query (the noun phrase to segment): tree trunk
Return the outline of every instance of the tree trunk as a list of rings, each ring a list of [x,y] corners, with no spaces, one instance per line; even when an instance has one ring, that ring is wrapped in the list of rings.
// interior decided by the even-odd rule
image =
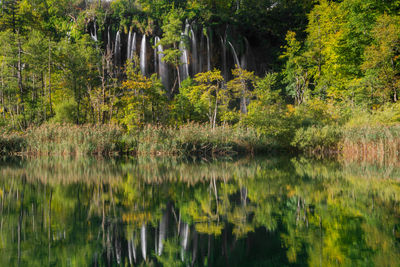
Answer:
[[[23,117],[22,124],[24,128],[25,126],[25,122],[24,95],[24,91],[22,79],[22,57],[21,59],[22,53],[22,48],[19,32],[17,33],[18,43],[18,54],[17,73],[18,87],[20,92],[21,110]]]
[[[3,63],[1,67],[1,93],[0,91],[1,95],[1,98],[2,112],[3,119],[5,119],[5,109],[4,92],[4,63]]]
[[[47,118],[47,112],[45,100],[45,80],[43,72],[41,73],[42,87],[42,97],[41,99],[43,111],[43,116],[45,122]]]
[[[49,99],[50,113],[51,116],[53,112],[52,109],[52,97],[51,78],[51,40],[49,37],[49,44],[48,65],[48,71],[49,79],[48,86],[48,90],[49,96],[48,94]]]

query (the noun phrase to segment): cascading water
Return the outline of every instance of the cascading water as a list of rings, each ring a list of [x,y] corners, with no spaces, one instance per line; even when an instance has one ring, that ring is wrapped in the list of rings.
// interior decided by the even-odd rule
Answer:
[[[132,33],[130,29],[129,31],[128,37],[127,50],[127,58],[128,60],[131,59],[131,51],[132,39],[131,41],[132,37]]]
[[[206,35],[207,43],[207,71],[210,71],[211,69],[211,52],[210,43],[210,39],[208,35]]]
[[[247,39],[247,38],[244,37],[245,44],[246,48],[245,53],[242,55],[241,60],[241,65],[242,69],[247,69],[248,67],[248,59],[250,52],[250,45]]]
[[[147,75],[146,74],[147,63],[146,54],[146,35],[144,34],[142,38],[141,46],[140,51],[140,69],[143,76]]]
[[[228,74],[227,65],[226,48],[226,37],[224,38],[221,37],[220,40],[221,38],[222,54],[222,62],[223,76],[226,81],[227,79]]]
[[[202,33],[200,36],[200,41],[198,54],[199,53],[198,57],[199,63],[199,67],[198,72],[203,72],[204,70],[204,59],[203,57],[205,49],[204,50],[205,44],[204,46],[205,35]]]
[[[189,77],[189,70],[188,51],[186,45],[183,40],[181,40],[180,45],[180,47],[179,47],[182,53],[181,58],[181,60],[180,58],[182,64],[181,67],[181,81],[182,81]],[[187,21],[185,28],[185,32],[180,35],[182,35],[182,39],[187,39],[188,37],[189,30],[190,26]]]
[[[199,66],[198,59],[198,50],[195,32],[194,32],[192,27],[190,27],[191,36],[192,50],[192,63],[191,61],[192,69],[192,75],[194,75],[198,73],[199,72],[198,67]]]
[[[93,34],[91,31],[90,34],[92,39],[96,42],[98,41],[97,32],[97,28],[96,21],[94,21],[94,30]]]
[[[107,39],[107,43],[108,41],[107,46],[107,50],[110,51],[111,51],[111,39],[110,32],[110,28],[108,28]]]
[[[118,67],[120,65],[121,59],[121,42],[120,31],[118,31],[116,37],[114,53],[115,59],[115,63]]]
[[[131,49],[129,55],[130,55],[129,59],[132,60],[136,53],[136,45],[137,47],[136,41],[137,43],[136,38],[136,32],[133,33],[132,42],[130,48]]]
[[[159,38],[157,35],[154,40],[154,72],[156,73],[160,72],[158,70],[158,60],[157,49],[158,51],[157,46],[157,42],[159,41],[156,41],[160,39]]]
[[[248,102],[245,96],[244,92],[243,90],[242,95],[240,101],[240,109],[242,114],[247,114],[247,106]],[[234,57],[234,61],[237,68],[241,69],[241,65],[236,52],[234,48],[234,47],[231,42],[228,42],[232,50],[232,52]],[[244,82],[243,86],[246,86]]]
[[[168,69],[168,65],[167,63],[163,61],[164,54],[163,53],[163,46],[160,44],[158,44],[160,40],[160,38],[158,37],[156,37],[156,46],[155,50],[157,51],[158,65],[158,73],[161,79],[162,83],[167,91],[169,90],[169,84]]]
[[[239,69],[241,66],[241,65],[235,49],[231,42],[229,40],[228,42],[232,50],[232,52],[234,59],[235,64]]]

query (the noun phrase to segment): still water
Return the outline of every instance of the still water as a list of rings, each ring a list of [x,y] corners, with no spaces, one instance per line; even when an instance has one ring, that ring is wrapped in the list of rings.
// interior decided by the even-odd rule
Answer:
[[[310,160],[302,158],[247,158],[219,161],[181,161],[169,158],[116,160],[87,158],[70,159],[62,158],[42,158],[1,161],[0,169],[0,266],[219,266],[400,266],[400,166],[392,166]]]

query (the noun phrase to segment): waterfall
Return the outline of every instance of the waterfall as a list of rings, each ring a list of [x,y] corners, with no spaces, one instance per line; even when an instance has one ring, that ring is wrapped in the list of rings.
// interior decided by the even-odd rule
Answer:
[[[165,211],[160,221],[159,232],[158,251],[158,255],[161,256],[164,246],[164,241],[166,238],[168,223],[168,215],[167,211]]]
[[[140,51],[140,69],[143,76],[147,75],[146,74],[147,61],[146,58],[146,35],[144,34],[142,38],[141,46]]]
[[[156,46],[155,50],[157,51],[158,63],[158,73],[161,79],[162,83],[164,87],[168,92],[169,88],[169,84],[168,69],[168,65],[167,63],[163,61],[164,54],[163,53],[163,46],[160,44],[158,44],[160,40],[160,38],[158,37],[156,37]]]
[[[181,58],[180,60],[182,64],[181,67],[181,81],[182,81],[189,77],[189,66],[188,55],[188,51],[185,44],[183,40],[181,40],[179,49],[180,49],[182,53]],[[181,34],[182,38],[182,39],[186,39],[188,36],[189,28],[190,26],[187,21],[185,28],[185,32]]]
[[[118,31],[116,37],[114,52],[115,58],[115,63],[116,65],[120,65],[121,55],[121,42],[120,31]]]
[[[198,73],[198,51],[196,37],[192,27],[190,27],[191,36],[192,46],[192,75],[194,75]]]
[[[111,41],[110,30],[108,27],[107,40],[108,43],[107,44],[107,50],[111,51]]]
[[[248,100],[244,97],[244,91],[243,93],[240,100],[240,109],[242,114],[247,114],[247,104]],[[241,69],[241,65],[236,52],[234,48],[234,47],[231,42],[228,42],[231,48],[232,48],[232,52],[234,57],[235,65],[239,68]]]
[[[91,38],[96,42],[98,41],[97,32],[97,28],[96,21],[94,21],[94,33],[90,32]]]
[[[131,51],[132,39],[131,41],[132,37],[132,33],[130,29],[129,31],[128,37],[127,50],[127,58],[128,60],[131,59]]]
[[[211,52],[210,43],[210,39],[208,35],[206,35],[207,43],[207,71],[211,71]]]
[[[248,69],[248,59],[250,51],[250,45],[246,37],[244,37],[245,44],[246,48],[245,53],[242,55],[241,60],[241,68],[244,69]]]
[[[189,225],[187,223],[183,223],[182,237],[181,242],[181,247],[182,245],[181,252],[181,260],[184,261],[185,251],[186,251],[188,247],[189,233]]]
[[[235,49],[231,42],[229,40],[228,42],[232,50],[232,55],[233,53],[235,65],[237,65],[238,68],[241,68],[241,65]]]
[[[158,60],[157,49],[158,51],[157,46],[157,42],[159,41],[159,37],[157,35],[154,40],[154,72],[157,73],[159,72],[158,67]]]
[[[146,260],[146,226],[143,222],[141,229],[141,241],[142,251],[142,255],[145,262]]]
[[[221,36],[222,53],[222,62],[223,76],[226,81],[227,79],[228,73],[227,69],[227,65],[226,48],[226,36],[224,40]]]
[[[136,54],[136,32],[133,33],[132,42],[130,48],[131,49],[129,55],[130,55],[129,59],[131,60],[133,59],[135,54]]]

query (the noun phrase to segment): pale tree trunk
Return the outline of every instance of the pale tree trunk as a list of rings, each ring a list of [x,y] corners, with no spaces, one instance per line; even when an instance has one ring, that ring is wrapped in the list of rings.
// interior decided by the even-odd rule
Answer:
[[[49,105],[50,107],[50,114],[51,116],[53,112],[52,109],[52,92],[51,75],[51,40],[49,37],[49,49],[48,47],[49,52],[48,57],[48,76],[49,74],[48,89]]]
[[[4,92],[4,86],[5,88],[4,81],[4,63],[3,61],[1,68],[1,98],[2,112],[3,119],[5,119],[5,109]]]

